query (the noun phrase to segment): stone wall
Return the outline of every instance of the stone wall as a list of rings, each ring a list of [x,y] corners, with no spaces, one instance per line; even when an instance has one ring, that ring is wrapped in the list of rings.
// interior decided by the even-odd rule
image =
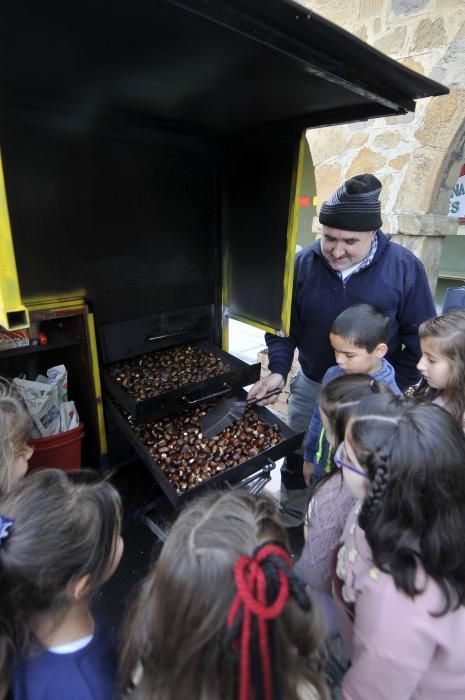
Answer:
[[[300,0],[302,4],[353,33],[367,43],[414,70],[450,87],[450,95],[418,100],[415,113],[308,131],[307,136],[314,163],[318,198],[320,203],[346,178],[361,172],[373,172],[382,182],[383,229],[416,253],[425,263],[433,290],[436,281],[443,237],[457,233],[457,223],[447,217],[449,196],[465,157],[465,2],[461,0]]]

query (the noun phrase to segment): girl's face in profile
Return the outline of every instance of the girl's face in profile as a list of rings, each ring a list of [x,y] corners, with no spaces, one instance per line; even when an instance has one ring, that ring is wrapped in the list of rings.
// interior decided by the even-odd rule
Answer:
[[[362,501],[367,495],[370,483],[368,479],[360,474],[355,473],[354,471],[344,467],[342,467],[343,477],[354,497]],[[343,444],[342,459],[352,465],[361,472],[364,472],[364,467],[359,462],[352,447],[350,439],[350,422],[347,428]]]
[[[429,386],[438,390],[443,390],[449,384],[450,370],[449,362],[445,356],[439,353],[437,343],[431,338],[426,337],[420,339],[422,355],[417,365],[418,369]]]

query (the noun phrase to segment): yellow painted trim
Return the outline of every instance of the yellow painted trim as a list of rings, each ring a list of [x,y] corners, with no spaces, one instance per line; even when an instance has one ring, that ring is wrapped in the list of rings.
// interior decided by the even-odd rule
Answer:
[[[223,313],[222,320],[222,348],[224,352],[229,352],[229,317]]]
[[[87,326],[89,341],[89,345],[93,377],[96,402],[97,415],[99,438],[101,456],[106,455],[108,451],[103,408],[102,393],[98,358],[94,316],[90,311],[87,316]]]
[[[29,311],[38,310],[51,310],[55,309],[59,310],[71,308],[85,304],[85,290],[80,290],[63,296],[27,297],[24,298],[24,302]]]
[[[0,323],[6,330],[14,330],[29,327],[28,313],[22,301],[19,284],[14,248],[7,202],[5,183],[2,161],[0,153]]]
[[[301,136],[296,155],[296,163],[294,169],[291,187],[290,205],[287,232],[287,242],[285,263],[283,285],[283,302],[281,314],[282,324],[282,329],[285,335],[289,335],[290,331],[291,313],[294,272],[294,267],[298,230],[299,202],[301,193],[304,155],[305,137],[305,131]]]

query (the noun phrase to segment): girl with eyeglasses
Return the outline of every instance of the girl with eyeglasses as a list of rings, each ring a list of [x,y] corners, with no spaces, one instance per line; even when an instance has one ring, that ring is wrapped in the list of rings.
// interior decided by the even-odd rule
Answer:
[[[319,483],[309,504],[308,517],[309,523],[308,534],[301,557],[296,564],[296,570],[299,576],[306,584],[324,612],[327,636],[331,638],[336,637],[339,632],[334,610],[331,591],[331,564],[334,552],[339,543],[347,517],[356,500],[342,477],[342,461],[344,456],[341,452],[346,424],[352,412],[359,402],[366,397],[381,394],[393,395],[391,390],[383,383],[373,379],[367,374],[355,374],[342,375],[332,380],[322,388],[319,399],[320,413],[326,437],[334,456],[330,462],[331,470]]]
[[[465,632],[465,438],[456,419],[434,404],[418,404],[386,395],[366,398],[354,410],[346,428],[344,444],[337,454],[344,478],[356,498],[363,498],[348,517],[337,559],[334,587],[339,616],[350,651],[351,665],[343,681],[342,700],[369,698],[380,700],[462,700],[465,696],[465,655],[462,648]]]

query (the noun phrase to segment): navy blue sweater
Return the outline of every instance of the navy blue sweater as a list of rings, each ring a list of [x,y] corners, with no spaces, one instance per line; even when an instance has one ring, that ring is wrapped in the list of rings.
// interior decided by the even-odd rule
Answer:
[[[320,241],[301,251],[296,255],[290,336],[283,338],[267,333],[265,337],[269,352],[269,369],[286,377],[290,369],[295,348],[299,349],[299,361],[304,374],[309,378],[319,382],[328,368],[334,364],[334,354],[329,341],[330,328],[336,317],[349,306],[356,303],[370,303],[376,305],[389,316],[391,323],[391,335],[389,340],[387,358],[394,367],[398,385],[403,390],[418,381],[419,377],[416,367],[420,354],[418,327],[421,322],[436,315],[435,307],[423,265],[409,250],[391,241],[379,229],[377,250],[371,265],[352,274],[344,283],[321,255]]]
[[[115,638],[101,617],[95,616],[96,627],[93,637],[87,646],[75,652],[60,654],[46,650],[18,660],[12,675],[13,700],[112,700],[115,696],[115,689],[117,673],[117,659]]]

